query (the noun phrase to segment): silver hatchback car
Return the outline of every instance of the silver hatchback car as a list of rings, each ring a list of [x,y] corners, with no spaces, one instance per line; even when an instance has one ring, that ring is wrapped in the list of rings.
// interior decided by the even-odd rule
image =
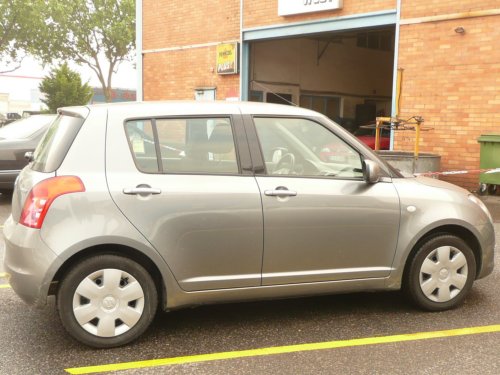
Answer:
[[[29,304],[44,305],[49,295],[55,295],[61,321],[71,336],[92,347],[111,347],[126,344],[141,335],[152,322],[158,306],[165,310],[210,303],[346,292],[404,289],[415,305],[427,310],[445,310],[461,304],[474,281],[493,272],[495,239],[491,216],[481,201],[465,190],[442,181],[420,177],[404,178],[354,137],[321,114],[300,108],[258,103],[208,102],[166,102],[162,103],[132,103],[63,108],[35,151],[33,161],[21,172],[13,193],[12,214],[3,227],[6,248],[4,264],[14,291]]]

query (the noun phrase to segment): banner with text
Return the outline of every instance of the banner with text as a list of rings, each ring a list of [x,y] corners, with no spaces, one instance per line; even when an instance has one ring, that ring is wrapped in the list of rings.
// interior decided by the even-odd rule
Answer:
[[[225,43],[217,45],[217,62],[216,60],[217,72],[219,74],[234,74],[238,73],[238,42],[232,43]]]
[[[329,10],[341,9],[343,5],[343,0],[279,0],[278,5],[278,15],[283,16],[322,11]]]

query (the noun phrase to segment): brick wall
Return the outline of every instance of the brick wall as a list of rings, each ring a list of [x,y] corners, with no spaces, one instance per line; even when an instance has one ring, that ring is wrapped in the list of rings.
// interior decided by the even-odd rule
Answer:
[[[212,47],[199,48],[158,53],[149,53],[144,56],[144,69],[143,73],[144,89],[144,100],[190,99],[194,99],[194,90],[198,87],[217,87],[216,95],[218,100],[223,100],[229,97],[239,97],[239,75],[217,75],[216,70],[216,46]]]
[[[189,99],[194,99],[194,89],[198,87],[216,87],[217,99],[223,100],[229,97],[239,97],[239,75],[220,76],[216,72],[216,45],[192,48],[193,45],[221,43],[228,41],[240,40],[240,29],[239,0],[213,1],[191,1],[173,2],[150,0],[144,0],[143,5],[143,50],[145,51],[143,63],[144,100]],[[183,50],[151,52],[150,50],[183,47]]]
[[[219,42],[240,39],[240,18],[239,9],[240,5],[239,0],[209,1],[190,0],[180,1],[143,0],[143,46],[144,50],[200,44],[211,42]]]
[[[450,170],[475,169],[479,168],[480,146],[476,139],[482,134],[500,131],[500,49],[498,48],[500,16],[484,17],[405,25],[401,25],[399,67],[404,69],[401,104],[401,118],[419,114],[425,118],[425,126],[434,129],[423,133],[420,145],[421,151],[435,153],[442,156],[442,170]],[[436,14],[436,9],[431,6],[441,4],[440,9],[454,13],[469,10],[467,6],[460,7],[451,1],[439,2],[423,0],[415,2],[406,1],[403,6],[403,13],[411,17]],[[472,190],[477,188],[478,173],[448,177],[444,179]],[[397,132],[395,142],[395,150],[412,150],[414,143],[414,132]],[[482,1],[470,8],[483,10],[493,3],[490,1]],[[458,34],[453,30],[459,26],[463,26],[466,34]],[[428,5],[427,12],[417,3]]]
[[[475,1],[471,0],[466,1],[448,0],[402,0],[402,9],[401,13],[402,19],[448,14],[470,12],[494,9],[499,7],[500,5],[498,0],[479,0]]]

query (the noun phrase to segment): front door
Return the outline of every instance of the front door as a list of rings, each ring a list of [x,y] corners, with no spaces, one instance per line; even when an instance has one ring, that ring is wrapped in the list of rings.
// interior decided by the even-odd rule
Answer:
[[[269,285],[346,280],[385,277],[389,275],[398,237],[400,211],[397,193],[390,180],[369,185],[362,178],[362,157],[359,152],[321,124],[308,119],[286,118],[253,118],[260,142],[267,172],[256,178],[262,195],[264,219],[264,236],[263,285]]]

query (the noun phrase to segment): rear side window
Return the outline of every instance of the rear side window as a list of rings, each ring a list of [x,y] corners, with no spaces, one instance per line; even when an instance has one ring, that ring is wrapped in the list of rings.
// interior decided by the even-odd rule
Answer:
[[[72,116],[63,114],[58,116],[47,131],[37,147],[34,154],[34,160],[30,167],[37,172],[53,172],[59,168],[81,127],[84,121],[81,117]]]
[[[125,127],[129,143],[137,168],[141,171],[147,173],[177,173],[238,174],[239,170],[230,118],[213,118],[176,118],[127,121]]]

